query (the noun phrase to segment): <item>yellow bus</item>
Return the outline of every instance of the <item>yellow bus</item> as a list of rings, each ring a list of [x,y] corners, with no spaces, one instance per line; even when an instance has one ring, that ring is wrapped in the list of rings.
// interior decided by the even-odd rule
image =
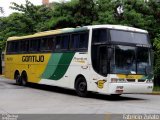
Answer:
[[[10,79],[14,79],[18,85],[27,85],[27,83],[33,83],[50,85],[68,88],[71,89],[75,89],[79,96],[86,96],[89,90],[90,91],[103,94],[113,94],[118,95],[128,93],[148,93],[152,92],[153,86],[152,54],[152,49],[150,41],[148,36],[148,32],[144,30],[136,28],[126,26],[114,25],[94,25],[90,26],[86,26],[77,28],[68,28],[41,32],[31,35],[16,37],[12,37],[8,38],[6,47],[5,60],[5,77]]]

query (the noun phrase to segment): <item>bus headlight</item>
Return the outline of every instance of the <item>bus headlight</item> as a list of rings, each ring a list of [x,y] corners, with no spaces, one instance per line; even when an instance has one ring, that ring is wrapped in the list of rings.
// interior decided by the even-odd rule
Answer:
[[[111,78],[111,83],[117,83],[118,79],[116,78]]]
[[[111,79],[111,83],[123,83],[127,81],[124,79],[112,78]]]

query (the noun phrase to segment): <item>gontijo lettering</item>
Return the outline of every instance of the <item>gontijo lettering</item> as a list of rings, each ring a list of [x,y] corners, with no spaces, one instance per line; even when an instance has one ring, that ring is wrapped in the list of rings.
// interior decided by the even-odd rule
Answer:
[[[39,56],[34,55],[32,56],[22,56],[22,62],[44,62],[44,56],[43,55],[39,55]]]

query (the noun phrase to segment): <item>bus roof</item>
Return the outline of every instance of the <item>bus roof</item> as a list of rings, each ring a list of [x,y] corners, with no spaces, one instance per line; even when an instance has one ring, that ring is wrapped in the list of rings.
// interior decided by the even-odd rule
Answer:
[[[88,29],[101,28],[107,28],[119,30],[123,30],[136,32],[149,33],[145,30],[144,30],[132,27],[125,26],[119,25],[89,25],[91,26],[86,26],[74,28],[68,28],[53,30],[41,32],[36,33],[31,35],[21,36],[17,36],[9,37],[7,41],[18,40],[23,39],[34,38],[46,36],[59,34],[73,32],[83,31]]]
[[[136,32],[147,33],[149,33],[145,30],[141,29],[127,26],[117,25],[109,25],[103,24],[105,25],[97,25],[85,26],[91,29],[92,29],[96,28],[94,29],[99,28],[106,28],[119,30],[123,30]]]

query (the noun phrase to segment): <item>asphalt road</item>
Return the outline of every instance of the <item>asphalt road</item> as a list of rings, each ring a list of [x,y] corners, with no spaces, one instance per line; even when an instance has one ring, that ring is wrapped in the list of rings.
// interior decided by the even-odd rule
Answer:
[[[50,86],[41,85],[37,85],[33,84],[28,86],[30,87],[17,86],[14,81],[8,80],[2,77],[0,77],[0,113],[24,114],[28,114],[32,113],[37,114],[90,114],[128,114],[132,113],[136,114],[140,113],[147,114],[145,113],[151,114],[160,114],[160,96],[158,95],[135,94],[129,94],[123,95],[119,97],[113,97],[105,95],[91,94],[90,94],[88,98],[84,98],[78,97],[74,91],[66,89]]]

